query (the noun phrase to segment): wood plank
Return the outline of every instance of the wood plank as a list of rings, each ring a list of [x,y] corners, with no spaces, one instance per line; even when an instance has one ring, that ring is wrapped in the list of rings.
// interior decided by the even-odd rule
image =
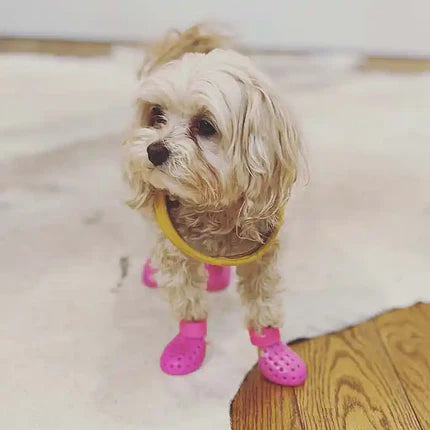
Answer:
[[[413,430],[421,428],[378,334],[374,321],[369,321],[356,327],[299,344],[297,349],[309,367],[309,376],[305,385],[295,390],[299,409],[304,428],[311,430],[388,430]]]
[[[283,387],[267,382],[261,375],[256,365],[247,376],[232,403],[231,408],[231,430],[305,430],[301,423],[293,388]]]
[[[370,71],[381,71],[395,73],[422,73],[430,70],[430,59],[426,58],[422,58],[382,57],[368,56],[363,62],[360,68],[361,70]]]
[[[112,47],[112,44],[108,42],[93,42],[47,39],[8,38],[0,38],[0,52],[13,52],[38,53],[62,56],[74,56],[85,57],[110,55]]]
[[[416,306],[384,314],[376,319],[376,324],[387,351],[391,358],[397,373],[405,389],[410,402],[421,424],[423,429],[430,429],[430,305],[421,304]]]
[[[416,305],[425,316],[430,320],[430,303],[419,303]]]
[[[113,46],[117,45],[142,48],[147,44],[142,41],[97,41],[75,40],[66,40],[47,38],[38,39],[32,38],[24,38],[0,37],[0,52],[32,52],[57,55],[76,56],[90,56],[109,55]],[[430,71],[430,59],[426,58],[385,57],[375,56],[366,56],[360,66],[360,70],[367,71],[381,71],[395,73],[419,73]],[[294,50],[258,50],[245,47],[241,47],[240,51],[247,55],[265,55],[272,56],[305,57],[313,55],[312,51]]]

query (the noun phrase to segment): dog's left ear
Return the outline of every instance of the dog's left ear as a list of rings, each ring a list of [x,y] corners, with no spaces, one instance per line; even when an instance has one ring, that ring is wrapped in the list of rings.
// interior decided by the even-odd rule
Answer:
[[[267,237],[279,224],[281,213],[289,198],[292,187],[297,178],[300,149],[300,139],[297,131],[292,123],[288,113],[274,94],[259,82],[253,80],[244,84],[246,100],[240,123],[243,127],[238,133],[241,148],[240,153],[242,170],[241,181],[245,189],[243,197],[243,202],[238,221],[238,231],[241,237],[261,242],[265,241]],[[236,152],[235,156],[240,155]]]

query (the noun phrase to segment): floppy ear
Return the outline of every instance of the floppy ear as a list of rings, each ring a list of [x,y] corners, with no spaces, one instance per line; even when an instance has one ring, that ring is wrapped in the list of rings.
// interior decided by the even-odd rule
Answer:
[[[255,241],[264,242],[269,234],[279,225],[281,213],[290,196],[291,189],[297,177],[300,146],[300,141],[298,133],[291,122],[287,112],[273,94],[259,83],[254,81],[245,84],[246,100],[243,116],[240,122],[243,126],[239,134],[241,150],[239,151],[241,158],[240,162],[243,167],[242,173],[245,190],[243,197],[243,202],[238,221],[238,231],[241,237],[250,239]]]
[[[153,198],[156,192],[156,190],[150,185],[139,179],[137,175],[130,174],[128,170],[124,175],[126,182],[128,182],[134,194],[132,198],[126,201],[126,204],[131,208],[140,210],[150,208],[152,207]]]
[[[152,208],[153,198],[156,192],[153,186],[144,180],[141,173],[144,168],[143,164],[146,157],[146,153],[145,146],[140,143],[139,138],[139,133],[123,141],[122,159],[123,157],[122,168],[123,178],[129,185],[134,196],[126,202],[130,208],[140,210],[150,208]]]

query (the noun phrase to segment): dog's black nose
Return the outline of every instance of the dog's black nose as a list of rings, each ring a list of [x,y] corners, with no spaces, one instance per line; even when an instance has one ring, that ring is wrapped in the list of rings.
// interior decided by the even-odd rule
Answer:
[[[165,145],[162,141],[158,141],[149,145],[147,149],[148,157],[152,164],[156,166],[162,165],[168,158],[170,153],[169,152],[169,151]]]

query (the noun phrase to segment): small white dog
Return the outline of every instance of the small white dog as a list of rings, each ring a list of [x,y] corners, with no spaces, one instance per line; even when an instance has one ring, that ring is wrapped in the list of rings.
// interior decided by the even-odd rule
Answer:
[[[207,32],[199,25],[184,32],[171,35],[154,47],[142,69],[136,121],[132,134],[125,143],[126,177],[135,195],[129,203],[132,208],[152,214],[157,203],[166,201],[169,221],[158,220],[162,231],[150,261],[156,269],[155,278],[158,285],[166,290],[172,309],[180,321],[180,333],[168,344],[161,357],[161,368],[168,374],[185,374],[196,370],[204,360],[207,310],[206,288],[208,273],[215,278],[226,272],[206,269],[201,261],[226,263],[231,256],[233,265],[238,264],[239,293],[246,310],[246,319],[252,343],[259,348],[259,367],[266,378],[281,385],[300,385],[306,378],[306,368],[300,358],[279,339],[279,328],[282,323],[282,312],[279,297],[279,278],[276,266],[278,243],[275,236],[282,219],[282,212],[297,176],[300,151],[299,136],[267,78],[244,56],[231,50],[219,49],[224,38]],[[172,225],[182,240],[199,255],[195,259],[162,228],[164,221]]]

